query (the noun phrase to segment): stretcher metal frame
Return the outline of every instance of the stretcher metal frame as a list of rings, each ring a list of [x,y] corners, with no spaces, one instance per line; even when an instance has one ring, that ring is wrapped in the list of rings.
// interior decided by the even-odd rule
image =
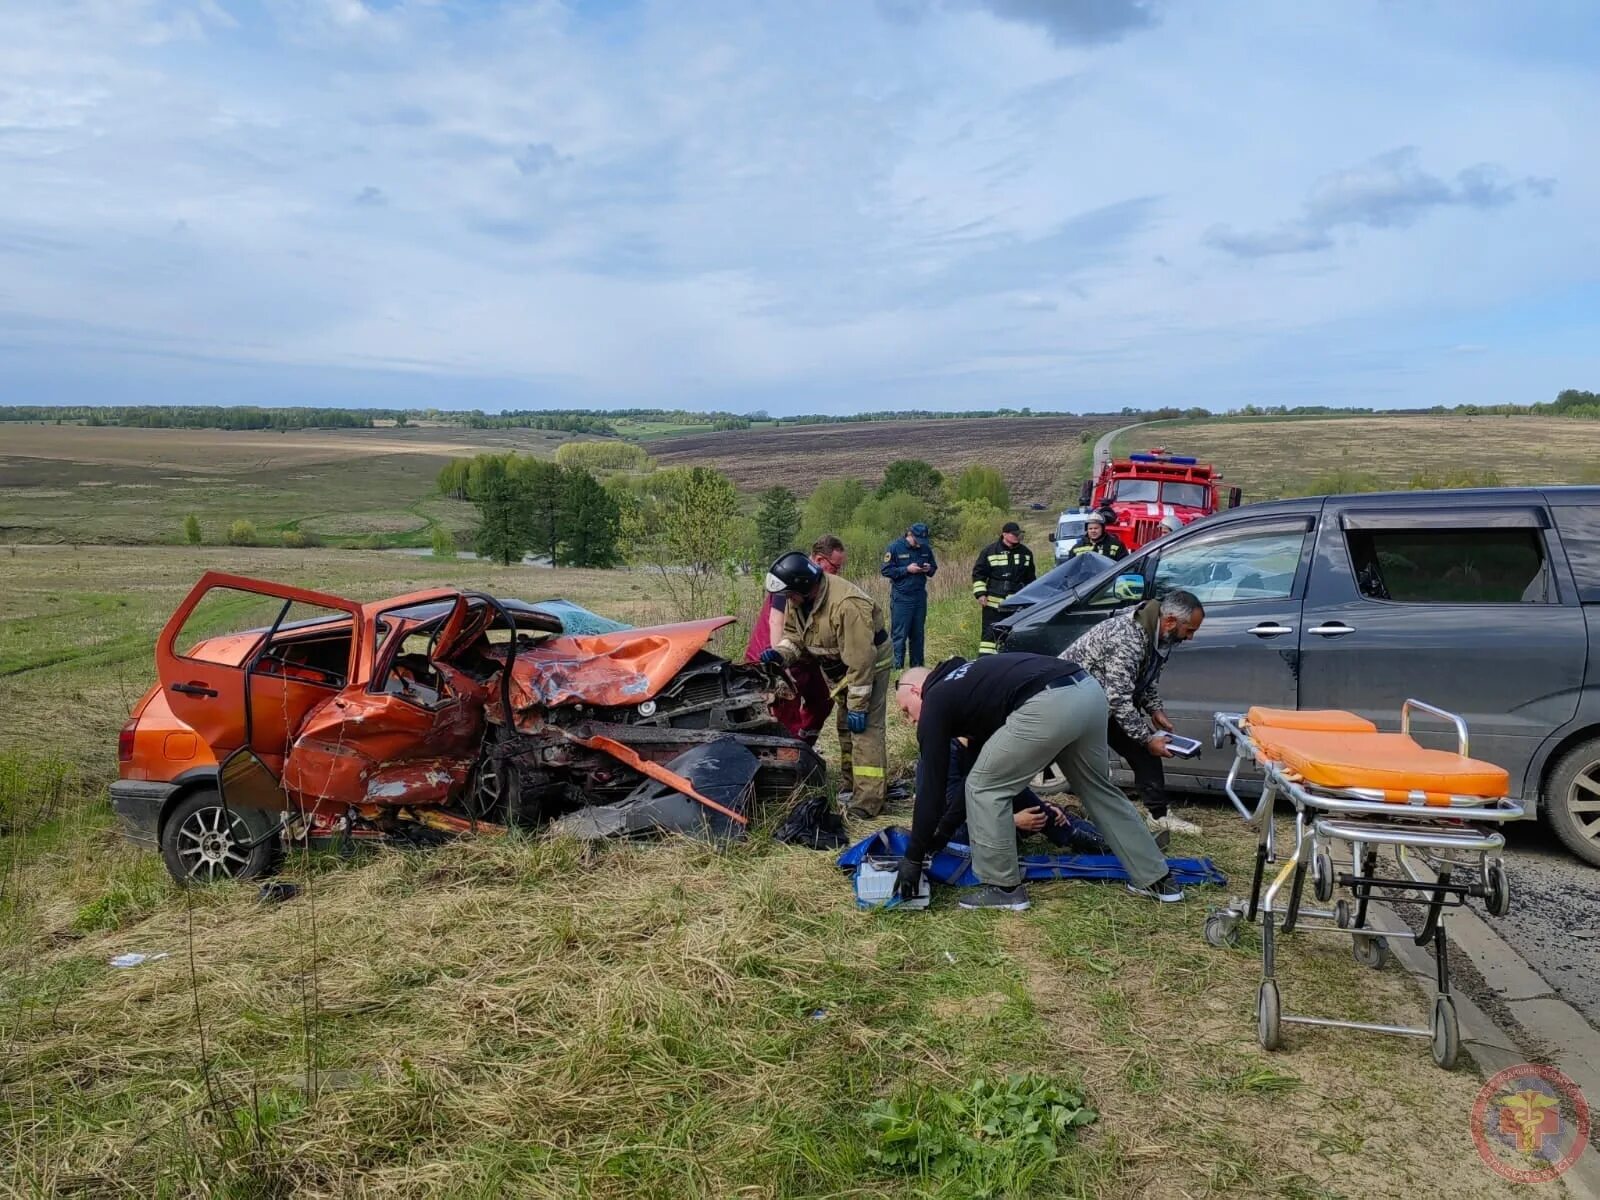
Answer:
[[[1504,835],[1487,827],[1526,816],[1516,798],[1448,797],[1448,803],[1428,803],[1420,790],[1403,802],[1385,799],[1382,789],[1325,787],[1310,784],[1278,762],[1252,736],[1244,713],[1216,712],[1213,723],[1213,744],[1218,750],[1231,741],[1236,755],[1223,787],[1231,803],[1259,837],[1249,900],[1234,899],[1205,918],[1204,937],[1212,946],[1237,946],[1240,922],[1260,923],[1263,974],[1257,997],[1257,1036],[1263,1049],[1280,1048],[1282,1024],[1334,1027],[1430,1039],[1433,1062],[1447,1070],[1454,1067],[1460,1048],[1459,1026],[1451,993],[1445,925],[1448,910],[1465,906],[1469,897],[1481,899],[1490,914],[1502,917],[1510,908],[1510,888],[1501,857]],[[1275,970],[1278,938],[1298,931],[1350,936],[1355,962],[1377,970],[1388,960],[1388,938],[1401,938],[1435,949],[1435,990],[1430,1028],[1414,1028],[1285,1012]],[[1427,908],[1420,928],[1375,924],[1369,906],[1373,900],[1421,902]],[[1454,726],[1460,756],[1468,755],[1468,729],[1460,715],[1408,698],[1401,711],[1401,734],[1409,734],[1413,712],[1428,714]],[[1293,808],[1293,848],[1280,864],[1273,809],[1279,796],[1289,799]],[[1240,774],[1249,767],[1263,776],[1261,795],[1252,806],[1239,797]],[[1390,847],[1405,878],[1378,875],[1379,847]],[[1339,887],[1349,891],[1330,908],[1306,906],[1302,898],[1309,873],[1315,899],[1325,906]],[[1263,891],[1268,865],[1278,868]]]

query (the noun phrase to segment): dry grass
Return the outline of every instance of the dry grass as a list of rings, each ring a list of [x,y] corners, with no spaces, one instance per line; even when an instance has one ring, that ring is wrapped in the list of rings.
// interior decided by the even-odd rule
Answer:
[[[427,545],[434,525],[462,534],[473,526],[472,506],[435,496],[437,471],[450,459],[488,450],[550,455],[568,436],[544,431],[478,431],[444,428],[266,432],[7,424],[0,427],[0,539],[15,543],[159,544],[181,542],[185,515],[197,514],[208,542],[220,542],[231,520],[250,519],[268,542],[282,531],[303,528],[346,539],[389,534],[389,544]]]
[[[724,472],[746,493],[773,486],[775,464],[785,467],[782,483],[803,496],[820,480],[854,477],[876,486],[890,461],[919,457],[952,476],[971,464],[999,467],[1010,488],[1014,503],[1049,502],[1064,463],[1077,463],[1084,431],[1103,432],[1116,422],[1068,416],[1042,416],[1025,418],[989,418],[778,427],[662,438],[649,444],[651,454],[661,466],[712,466]]]
[[[1370,485],[1405,489],[1413,477],[1426,473],[1468,473],[1481,478],[1491,472],[1507,485],[1600,482],[1594,463],[1600,454],[1600,422],[1560,418],[1420,415],[1412,416],[1177,422],[1136,430],[1119,438],[1115,448],[1119,454],[1157,444],[1214,463],[1223,470],[1229,483],[1242,486],[1247,502],[1306,493],[1322,475],[1370,476]]]
[[[1474,1163],[1465,1123],[1476,1079],[1434,1071],[1417,1042],[1292,1031],[1289,1051],[1269,1057],[1254,1046],[1252,1010],[1257,967],[1249,950],[1214,951],[1199,939],[1208,894],[1173,910],[1098,884],[1041,884],[1033,911],[1011,919],[959,912],[948,893],[926,914],[860,914],[830,857],[755,840],[722,853],[688,842],[597,848],[517,838],[342,860],[293,855],[286,872],[304,891],[288,904],[262,906],[248,885],[176,892],[153,855],[121,844],[99,793],[127,702],[148,679],[150,636],[202,568],[217,565],[367,597],[448,580],[530,598],[561,594],[635,621],[664,617],[647,577],[618,572],[554,572],[369,554],[55,548],[0,555],[0,633],[28,631],[2,648],[51,643],[65,656],[0,676],[0,752],[61,757],[74,766],[83,791],[58,797],[46,823],[0,844],[0,1194],[288,1196],[904,1196],[951,1193],[932,1182],[875,1173],[860,1115],[875,1099],[898,1092],[954,1090],[974,1078],[1025,1070],[1083,1084],[1102,1118],[1064,1151],[1035,1195],[1068,1196],[1503,1194]],[[1422,1021],[1426,1004],[1397,969],[1366,974],[1330,941],[1284,952],[1286,995],[1379,1020]],[[1182,850],[1212,854],[1239,881],[1251,847],[1225,811],[1202,812],[1205,835]],[[959,592],[934,601],[930,658],[971,642],[977,617]],[[109,957],[130,950],[171,955],[127,972],[108,968]],[[897,767],[909,763],[911,731],[896,720],[891,745]]]

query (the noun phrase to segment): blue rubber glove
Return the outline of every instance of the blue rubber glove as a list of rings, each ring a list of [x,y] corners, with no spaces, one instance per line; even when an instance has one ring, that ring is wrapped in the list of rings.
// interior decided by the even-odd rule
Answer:
[[[849,711],[847,715],[847,724],[849,731],[853,734],[865,734],[868,724],[868,713],[864,711]]]
[[[775,649],[769,648],[762,651],[759,657],[759,662],[763,664],[774,665],[782,665],[783,661],[782,655]]]

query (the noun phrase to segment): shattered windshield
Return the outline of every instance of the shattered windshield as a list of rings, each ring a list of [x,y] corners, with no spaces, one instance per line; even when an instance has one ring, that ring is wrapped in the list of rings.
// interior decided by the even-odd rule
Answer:
[[[566,635],[596,635],[622,631],[633,628],[629,625],[601,616],[565,599],[538,601],[534,607],[560,620]]]

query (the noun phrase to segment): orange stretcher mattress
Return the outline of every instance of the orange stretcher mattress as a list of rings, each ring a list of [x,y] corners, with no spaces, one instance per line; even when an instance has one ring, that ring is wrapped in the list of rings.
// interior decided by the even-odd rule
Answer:
[[[1350,713],[1332,712],[1287,714],[1283,710],[1253,709],[1247,720],[1260,755],[1293,773],[1309,785],[1331,789],[1364,789],[1382,792],[1384,800],[1397,804],[1421,802],[1431,807],[1449,807],[1454,796],[1467,803],[1504,797],[1509,791],[1509,773],[1500,767],[1454,753],[1424,748],[1406,734],[1377,732],[1372,724]],[[1272,723],[1280,715],[1299,718],[1300,727]]]
[[[1377,732],[1377,726],[1370,721],[1343,710],[1290,710],[1256,706],[1249,709],[1246,719],[1250,727],[1269,726],[1284,729],[1371,733]]]

